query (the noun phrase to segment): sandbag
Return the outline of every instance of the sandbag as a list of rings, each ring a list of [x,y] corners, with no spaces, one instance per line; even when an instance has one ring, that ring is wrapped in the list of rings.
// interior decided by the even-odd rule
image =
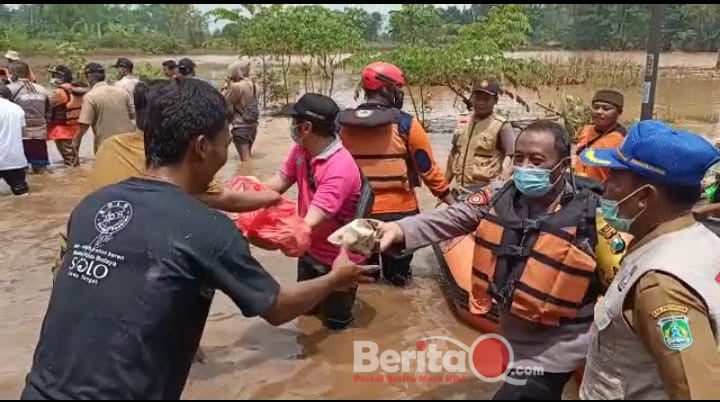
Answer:
[[[311,243],[311,229],[298,214],[296,202],[283,196],[278,204],[266,208],[244,213],[232,213],[228,214],[238,228],[248,239],[250,243],[265,249],[279,250],[289,257],[299,257],[306,253]],[[267,187],[252,176],[237,176],[229,181],[227,187],[236,191],[268,191]]]

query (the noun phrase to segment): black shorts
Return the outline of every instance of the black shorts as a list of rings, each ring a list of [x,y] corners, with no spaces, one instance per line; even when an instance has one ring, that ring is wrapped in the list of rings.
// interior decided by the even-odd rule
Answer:
[[[26,179],[26,168],[18,168],[20,169],[4,170],[0,171],[0,179],[4,180],[10,188],[14,195],[22,195],[28,193],[29,189]]]
[[[239,127],[231,129],[233,140],[236,145],[249,145],[254,143],[256,138],[257,132],[257,127]]]

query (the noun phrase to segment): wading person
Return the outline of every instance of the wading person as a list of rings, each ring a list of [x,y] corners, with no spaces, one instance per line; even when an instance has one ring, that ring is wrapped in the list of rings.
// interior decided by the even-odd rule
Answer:
[[[84,97],[80,115],[78,120],[80,125],[80,132],[75,138],[74,143],[75,149],[79,150],[82,138],[91,126],[94,134],[94,152],[95,154],[103,141],[114,135],[135,131],[135,113],[131,96],[125,89],[107,84],[105,70],[100,64],[90,63],[85,66],[84,72],[91,89]]]
[[[30,69],[26,63],[19,61],[13,61],[10,66],[11,82],[8,87],[11,93],[10,100],[20,106],[25,112],[26,125],[23,134],[23,146],[26,158],[31,165],[33,173],[46,173],[50,164],[47,147],[47,120],[50,111],[48,94],[45,88],[38,84],[33,83],[29,78]]]
[[[282,110],[285,116],[292,118],[291,132],[289,136],[295,143],[280,170],[267,184],[269,188],[284,194],[294,183],[298,185],[298,212],[312,231],[311,247],[307,254],[299,259],[297,279],[301,281],[317,278],[331,271],[332,262],[340,254],[340,248],[328,242],[328,236],[354,218],[360,196],[362,181],[360,172],[352,156],[343,146],[335,134],[335,123],[339,109],[333,100],[320,94],[308,93],[299,99],[297,103],[288,105]],[[334,292],[320,304],[318,311],[322,313],[325,326],[331,329],[344,329],[353,322],[352,309],[357,289],[351,288],[346,290]],[[361,262],[363,257],[351,255],[354,261]]]
[[[57,148],[66,166],[79,166],[79,155],[73,144],[73,139],[79,134],[80,128],[78,120],[83,102],[83,98],[89,89],[74,85],[72,71],[65,66],[60,65],[49,71],[52,75],[51,84],[55,87],[49,94],[49,101],[51,110],[48,125],[48,139],[54,141]]]
[[[353,156],[375,192],[371,218],[383,221],[393,221],[419,213],[419,205],[414,188],[424,182],[435,196],[449,204],[454,201],[441,170],[434,159],[429,137],[419,121],[413,116],[402,111],[404,96],[403,88],[406,83],[404,73],[396,66],[389,63],[378,62],[368,65],[362,72],[361,84],[367,100],[355,109],[345,110],[339,114],[340,134],[343,144]],[[384,278],[397,286],[406,286],[412,277],[411,263],[413,255],[401,256],[382,255],[382,271]],[[377,264],[381,258],[377,255],[370,259],[370,264]]]
[[[589,350],[580,396],[584,399],[619,400],[716,399],[719,394],[720,374],[720,238],[693,218],[692,208],[700,200],[702,179],[708,168],[720,160],[718,150],[706,140],[693,134],[673,129],[663,123],[655,121],[642,121],[631,128],[626,140],[619,148],[587,150],[580,155],[583,163],[590,166],[601,166],[609,171],[601,206],[606,221],[618,230],[632,234],[633,239],[623,260],[621,270],[596,308],[593,341]]]
[[[191,195],[204,189],[227,160],[227,150],[231,140],[224,97],[215,89],[199,80],[183,80],[160,90],[147,109],[145,128],[148,170],[143,178],[132,178],[100,190],[86,197],[72,212],[69,223],[68,253],[56,278],[26,386],[22,394],[22,399],[179,399],[185,385],[193,357],[199,343],[216,288],[226,293],[247,317],[260,316],[273,325],[280,325],[309,310],[334,291],[367,280],[366,269],[352,264],[342,252],[328,275],[288,287],[280,286],[251,255],[247,241],[227,217],[199,202]]]
[[[252,149],[254,143],[257,135],[259,115],[259,108],[257,96],[257,89],[255,84],[250,77],[250,72],[251,64],[250,60],[242,60],[232,64],[229,68],[228,77],[230,83],[223,93],[226,99],[229,107],[233,115],[231,126],[231,131],[233,138],[233,142],[242,161],[247,161],[251,159]]]
[[[446,240],[471,233],[475,234],[472,283],[469,305],[472,314],[487,314],[496,302],[500,317],[500,333],[509,341],[514,353],[514,367],[542,367],[543,375],[511,371],[507,376],[519,380],[527,380],[525,386],[506,381],[494,396],[496,400],[559,399],[567,382],[584,361],[590,339],[589,331],[593,317],[593,307],[601,287],[595,255],[600,236],[596,222],[596,211],[599,204],[599,195],[583,185],[589,181],[575,179],[566,172],[570,165],[570,139],[562,125],[549,121],[538,121],[528,126],[517,137],[513,159],[513,179],[497,192],[491,193],[491,186],[450,207],[380,226],[381,250],[390,250],[394,244],[408,250],[415,250],[435,242]]]
[[[0,177],[10,188],[13,195],[18,196],[27,194],[29,190],[26,178],[27,160],[24,154],[22,139],[25,125],[25,112],[21,107],[9,100],[11,93],[7,86],[0,84]]]

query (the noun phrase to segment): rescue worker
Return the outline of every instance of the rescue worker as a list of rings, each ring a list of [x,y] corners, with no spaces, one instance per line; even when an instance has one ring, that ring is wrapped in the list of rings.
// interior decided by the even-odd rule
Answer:
[[[494,79],[487,78],[477,81],[474,85],[471,100],[473,113],[471,117],[465,116],[461,117],[455,134],[453,138],[451,151],[448,157],[445,178],[447,182],[464,188],[470,186],[483,186],[502,174],[505,179],[509,178],[511,163],[510,158],[513,152],[516,134],[508,121],[503,117],[495,113],[495,107],[498,102],[501,91],[500,84]]]
[[[48,127],[48,140],[54,141],[65,165],[70,167],[79,166],[79,155],[73,144],[73,139],[80,133],[79,118],[84,95],[88,92],[89,88],[73,85],[73,73],[68,67],[60,65],[48,70],[52,74],[51,85],[55,87],[49,94],[49,100],[51,109]]]
[[[370,218],[389,222],[420,213],[414,188],[421,186],[421,178],[436,197],[450,204],[453,200],[442,172],[435,161],[428,136],[421,124],[415,117],[402,111],[404,95],[402,89],[406,83],[404,74],[396,65],[376,61],[363,69],[361,84],[366,96],[366,102],[355,109],[349,109],[339,113],[340,134],[343,144],[351,153],[374,190],[374,203]],[[400,257],[382,255],[382,275],[396,286],[405,286],[411,278],[411,263],[413,255]],[[369,259],[369,264],[378,264],[380,257],[376,255]]]
[[[674,129],[658,121],[643,121],[632,127],[620,148],[587,150],[580,155],[584,164],[610,169],[601,206],[605,219],[617,229],[631,233],[634,238],[622,263],[621,271],[596,309],[594,331],[580,394],[582,399],[717,399],[720,387],[720,239],[692,217],[692,208],[701,197],[701,182],[707,169],[720,160],[720,154],[714,146],[699,136]]]
[[[584,126],[578,136],[578,144],[575,152],[577,156],[587,148],[615,148],[621,144],[627,132],[626,128],[617,121],[622,113],[624,101],[623,94],[615,90],[606,89],[598,91],[594,96],[591,105],[592,124]],[[574,164],[574,168],[577,174],[596,180],[602,184],[608,178],[608,171],[603,167],[589,166],[576,158]]]
[[[514,353],[514,367],[520,370],[507,373],[512,380],[528,380],[524,385],[507,379],[493,399],[541,399],[561,398],[563,389],[575,370],[583,364],[589,343],[594,303],[600,292],[600,279],[595,256],[601,235],[596,224],[596,210],[599,204],[599,188],[591,181],[565,174],[570,165],[570,140],[564,127],[554,122],[541,120],[528,126],[517,137],[513,159],[513,178],[494,194],[490,185],[459,203],[418,216],[379,225],[380,249],[387,252],[395,245],[411,250],[474,232],[476,245],[474,250],[472,283],[469,305],[470,313],[483,314],[490,312],[494,302],[499,312],[501,333],[508,341]],[[531,375],[521,368],[542,367],[543,374]],[[496,362],[502,373],[504,362]]]

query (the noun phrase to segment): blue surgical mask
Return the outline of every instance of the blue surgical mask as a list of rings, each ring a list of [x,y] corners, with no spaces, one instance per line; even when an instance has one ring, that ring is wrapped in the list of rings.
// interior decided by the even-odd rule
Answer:
[[[524,195],[530,197],[540,197],[545,195],[552,189],[553,185],[550,181],[551,170],[543,168],[530,168],[515,166],[513,174],[513,181],[517,189]]]
[[[603,198],[600,201],[600,207],[603,217],[608,224],[620,232],[629,233],[632,225],[641,214],[645,212],[646,208],[644,208],[640,211],[632,218],[623,218],[619,216],[620,212],[619,206],[641,190],[647,186],[643,186],[632,192],[621,200],[619,201],[610,200]]]

